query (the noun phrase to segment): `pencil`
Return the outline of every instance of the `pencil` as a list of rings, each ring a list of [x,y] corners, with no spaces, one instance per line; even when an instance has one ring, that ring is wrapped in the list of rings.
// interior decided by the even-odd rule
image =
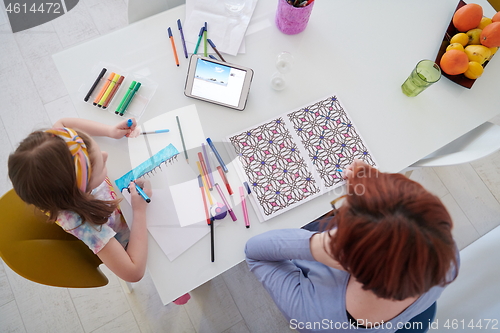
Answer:
[[[181,126],[180,121],[178,116],[176,116],[176,118],[180,134],[181,139],[184,152],[187,163],[189,163],[188,156],[185,144],[183,135]]]
[[[168,32],[169,38],[171,42],[171,47],[172,45],[173,52],[175,59],[176,65],[179,66],[179,61],[175,44],[173,36],[171,30],[170,26],[167,30]]]

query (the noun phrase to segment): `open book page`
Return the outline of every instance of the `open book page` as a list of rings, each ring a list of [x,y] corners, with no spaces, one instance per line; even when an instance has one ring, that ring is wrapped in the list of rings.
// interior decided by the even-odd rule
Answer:
[[[374,167],[376,164],[367,147],[336,96],[332,96],[302,108],[284,114],[271,120],[227,137],[234,149],[243,179],[249,183],[252,193],[251,201],[263,221],[267,220],[346,183],[342,177],[343,169],[352,163],[355,158],[363,160]]]

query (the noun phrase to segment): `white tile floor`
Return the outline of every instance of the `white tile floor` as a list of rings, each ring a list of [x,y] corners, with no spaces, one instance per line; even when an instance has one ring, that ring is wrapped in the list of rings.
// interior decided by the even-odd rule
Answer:
[[[125,294],[115,276],[104,268],[111,281],[106,287],[95,289],[76,289],[54,288],[36,284],[19,277],[0,261],[0,332],[100,332],[211,332],[215,333],[272,332],[289,332],[287,323],[265,291],[243,263],[192,291],[192,300],[182,307],[171,304],[163,306],[148,275],[134,286],[133,294]],[[7,157],[21,139],[34,129],[48,126],[62,116],[76,116],[73,105],[52,60],[51,55],[74,45],[127,25],[127,0],[80,0],[79,4],[66,15],[38,27],[12,34],[3,4],[0,4],[0,106],[0,195],[11,188],[7,175]],[[500,152],[484,159],[470,164],[451,167],[414,170],[411,178],[419,182],[442,199],[450,211],[455,223],[454,235],[460,248],[465,247],[500,224]],[[107,20],[106,13],[113,13],[114,20]],[[500,126],[500,116],[492,120]]]

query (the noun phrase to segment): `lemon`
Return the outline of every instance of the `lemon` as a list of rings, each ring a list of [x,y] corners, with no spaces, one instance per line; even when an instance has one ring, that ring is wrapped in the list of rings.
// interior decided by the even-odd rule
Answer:
[[[467,78],[472,79],[476,79],[482,75],[484,70],[480,63],[474,61],[470,61],[469,64],[468,68],[464,74]]]
[[[464,51],[464,46],[462,44],[458,43],[453,43],[449,45],[446,49],[446,51],[452,50],[453,49],[461,51]]]
[[[467,34],[465,33],[457,33],[451,38],[450,42],[451,44],[455,43],[459,43],[463,46],[465,47],[468,43],[469,42],[469,38]]]
[[[488,25],[492,23],[492,19],[491,18],[483,17],[480,22],[480,23],[477,28],[482,29]]]

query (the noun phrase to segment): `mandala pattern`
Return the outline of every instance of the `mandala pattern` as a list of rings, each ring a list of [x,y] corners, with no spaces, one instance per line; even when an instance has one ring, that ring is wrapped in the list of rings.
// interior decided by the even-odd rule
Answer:
[[[371,155],[361,139],[337,98],[334,96],[297,111],[286,114],[292,124],[303,145],[306,149],[310,158],[326,187],[331,187],[343,181],[341,174],[342,170],[352,163],[355,158],[363,160],[370,165],[376,166]]]
[[[282,118],[278,118],[262,125],[229,138],[237,153],[240,161],[249,180],[250,185],[256,197],[266,216],[271,215],[304,199],[320,191],[319,187],[295,144],[289,131],[285,125]]]

